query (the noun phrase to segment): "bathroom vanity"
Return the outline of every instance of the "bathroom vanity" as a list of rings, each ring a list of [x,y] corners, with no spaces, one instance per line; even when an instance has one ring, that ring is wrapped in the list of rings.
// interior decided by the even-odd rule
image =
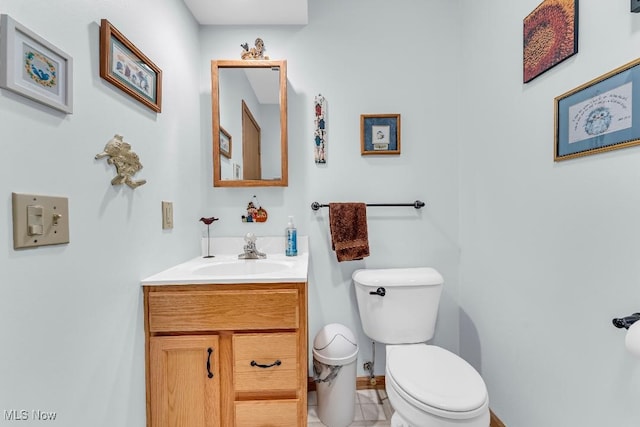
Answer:
[[[269,253],[267,248],[267,260],[237,260],[237,251],[229,250],[229,254],[216,254],[215,258],[197,258],[143,280],[145,334],[146,340],[147,425],[151,427],[170,427],[179,426],[296,427],[306,425],[307,402],[308,344],[307,319],[307,280],[308,250],[295,257],[286,257],[281,253]],[[221,250],[220,242],[214,242],[214,248]]]

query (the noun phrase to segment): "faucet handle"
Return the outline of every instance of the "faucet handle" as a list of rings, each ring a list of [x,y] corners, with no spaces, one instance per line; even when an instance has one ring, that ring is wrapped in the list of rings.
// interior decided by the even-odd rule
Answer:
[[[256,239],[257,239],[254,233],[250,232],[248,232],[245,236],[244,238],[245,242],[250,243],[248,244],[255,243]]]

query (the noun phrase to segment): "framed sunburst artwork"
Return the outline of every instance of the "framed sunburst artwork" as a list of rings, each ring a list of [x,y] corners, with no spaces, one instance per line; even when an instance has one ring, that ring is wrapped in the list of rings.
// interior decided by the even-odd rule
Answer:
[[[578,0],[545,0],[525,18],[523,24],[523,78],[525,84],[535,78],[578,52]]]

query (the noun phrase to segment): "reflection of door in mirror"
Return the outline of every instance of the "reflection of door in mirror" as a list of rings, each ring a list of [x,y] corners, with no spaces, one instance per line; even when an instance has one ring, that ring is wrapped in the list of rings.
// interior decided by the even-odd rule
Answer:
[[[228,180],[234,179],[232,166],[234,162],[241,166],[243,180],[272,180],[281,178],[280,151],[280,121],[279,72],[270,68],[224,68],[219,71],[220,85],[219,91],[220,107],[220,126],[242,141],[242,149],[234,152],[232,158],[219,157],[223,179]],[[253,127],[262,129],[258,134]],[[250,118],[245,120],[248,110]]]
[[[287,170],[286,61],[245,61],[219,60],[212,62],[212,95],[214,154],[214,186],[287,186]],[[221,128],[225,129],[231,136],[234,142],[231,159],[221,155],[219,145]],[[242,171],[239,178],[237,170]]]
[[[261,141],[261,129],[244,100],[242,102],[242,132],[243,154],[243,164],[244,166],[243,179],[253,180],[262,178],[261,169],[261,151],[260,147]]]

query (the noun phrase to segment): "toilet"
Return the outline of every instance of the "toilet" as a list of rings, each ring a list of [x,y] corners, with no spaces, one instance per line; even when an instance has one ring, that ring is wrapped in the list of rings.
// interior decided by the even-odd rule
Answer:
[[[363,329],[366,335],[375,341],[386,344],[385,388],[391,404],[395,411],[391,421],[393,427],[489,427],[490,418],[486,385],[477,371],[467,362],[455,354],[438,346],[426,344],[434,335],[438,307],[444,279],[434,268],[420,267],[415,268],[381,269],[362,269],[354,271],[352,278],[355,286],[357,302]]]

